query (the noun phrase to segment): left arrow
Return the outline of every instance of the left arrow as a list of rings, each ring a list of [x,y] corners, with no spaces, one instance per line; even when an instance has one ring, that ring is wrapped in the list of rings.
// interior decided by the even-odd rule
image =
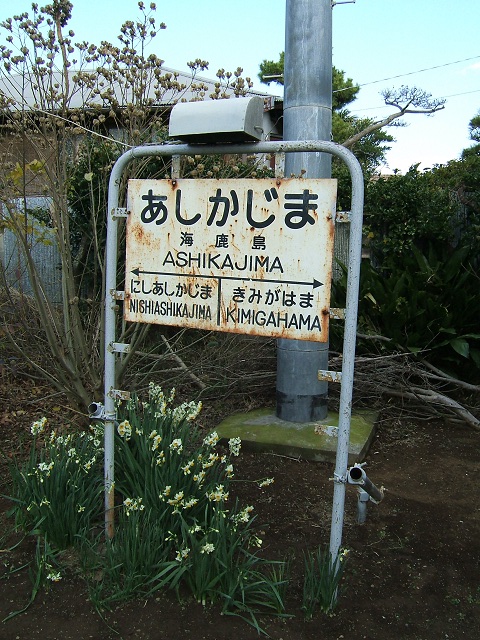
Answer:
[[[235,280],[255,282],[267,282],[277,284],[290,284],[306,286],[310,286],[314,289],[324,285],[324,284],[315,278],[311,281],[299,281],[275,279],[257,278],[234,276],[217,275],[213,274],[208,275],[204,274],[190,274],[166,272],[140,270],[140,268],[136,268],[130,272],[138,277],[140,274],[151,275],[160,275],[195,278],[214,278],[218,280]]]

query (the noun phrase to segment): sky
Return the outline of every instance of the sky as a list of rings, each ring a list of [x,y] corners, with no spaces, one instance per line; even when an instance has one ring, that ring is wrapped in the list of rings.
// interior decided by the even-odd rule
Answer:
[[[458,158],[462,150],[470,145],[468,122],[480,109],[480,41],[477,34],[480,21],[480,2],[475,0],[357,0],[355,3],[338,3],[333,9],[333,64],[361,86],[359,97],[348,108],[357,116],[378,119],[392,113],[392,108],[386,107],[380,94],[382,90],[406,85],[419,87],[437,98],[447,97],[446,108],[432,116],[412,115],[403,119],[409,126],[389,129],[396,139],[387,155],[386,173],[398,168],[402,173],[417,162],[424,169]],[[162,58],[168,67],[187,71],[187,62],[199,58],[209,61],[209,69],[201,75],[213,78],[218,68],[234,71],[239,65],[254,82],[254,89],[281,96],[282,89],[274,84],[267,88],[256,78],[262,59],[277,59],[284,46],[286,0],[157,0],[156,18],[168,26],[152,42],[151,51]],[[74,41],[86,40],[96,44],[104,39],[115,43],[122,23],[127,19],[134,20],[139,16],[137,0],[73,0],[73,12],[69,27],[75,31]],[[31,2],[15,0],[15,9],[10,11],[6,3],[0,3],[0,20],[30,9]]]

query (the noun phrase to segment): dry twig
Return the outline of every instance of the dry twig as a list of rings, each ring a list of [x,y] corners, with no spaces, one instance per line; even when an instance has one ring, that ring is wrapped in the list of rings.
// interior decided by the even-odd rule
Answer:
[[[409,407],[415,416],[422,414],[453,420],[459,420],[480,432],[480,420],[474,413],[475,409],[461,402],[458,396],[459,391],[476,395],[480,393],[480,386],[471,384],[455,378],[424,361],[418,361],[411,354],[397,353],[384,356],[357,357],[355,363],[354,395],[356,400],[365,404],[379,404],[386,397],[402,400],[402,409]],[[341,357],[335,357],[330,364],[331,369],[341,368]]]

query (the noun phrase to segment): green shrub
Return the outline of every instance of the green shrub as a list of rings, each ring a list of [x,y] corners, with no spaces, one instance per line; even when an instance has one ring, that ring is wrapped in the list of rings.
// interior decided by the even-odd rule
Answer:
[[[374,262],[382,267],[391,260],[406,259],[414,246],[426,251],[431,241],[438,241],[445,244],[454,237],[454,229],[458,216],[459,205],[452,197],[451,191],[440,184],[434,172],[429,171],[423,172],[418,171],[418,165],[413,165],[405,175],[398,174],[380,178],[367,184],[365,200],[365,230]]]
[[[359,340],[359,348],[370,350],[377,344],[381,350],[402,350],[417,353],[434,365],[461,378],[467,378],[473,381],[480,381],[480,337],[478,319],[480,315],[479,277],[475,271],[468,248],[459,248],[448,251],[431,244],[425,253],[414,247],[398,261],[391,260],[381,268],[376,268],[368,261],[362,262],[359,301],[359,333],[378,334],[390,338],[390,342],[377,343]],[[345,278],[335,287],[335,296],[341,305],[345,295]]]

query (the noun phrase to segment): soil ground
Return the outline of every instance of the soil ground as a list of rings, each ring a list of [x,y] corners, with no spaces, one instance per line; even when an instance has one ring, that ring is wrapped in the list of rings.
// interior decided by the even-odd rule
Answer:
[[[264,554],[270,558],[294,557],[287,606],[293,617],[286,619],[261,617],[261,625],[275,640],[339,640],[345,638],[395,640],[477,639],[480,632],[480,545],[479,434],[465,426],[446,424],[437,421],[381,420],[367,460],[367,474],[377,484],[386,487],[386,498],[378,505],[369,504],[366,524],[356,525],[356,490],[348,486],[342,545],[350,551],[338,606],[333,616],[317,615],[312,622],[305,622],[301,609],[301,575],[303,551],[329,543],[333,465],[307,462],[275,455],[242,453],[236,465],[237,478],[275,477],[274,484],[261,490],[253,484],[238,483],[238,494],[243,504],[254,504],[264,543]],[[189,600],[179,603],[170,593],[145,601],[131,601],[101,618],[89,603],[86,588],[80,577],[74,574],[42,591],[26,611],[0,624],[0,640],[22,640],[40,637],[44,640],[106,640],[134,638],[140,640],[251,640],[258,633],[241,618],[221,616],[217,608],[204,608]],[[61,413],[61,402],[53,393],[30,380],[16,380],[8,377],[0,385],[0,436],[3,453],[10,457],[24,453],[31,422],[46,413],[52,417]],[[1,503],[0,620],[27,605],[32,589],[28,565],[34,553],[33,539],[20,540],[5,514],[10,505],[4,498]],[[6,464],[1,464],[1,493],[8,494],[8,474]]]

